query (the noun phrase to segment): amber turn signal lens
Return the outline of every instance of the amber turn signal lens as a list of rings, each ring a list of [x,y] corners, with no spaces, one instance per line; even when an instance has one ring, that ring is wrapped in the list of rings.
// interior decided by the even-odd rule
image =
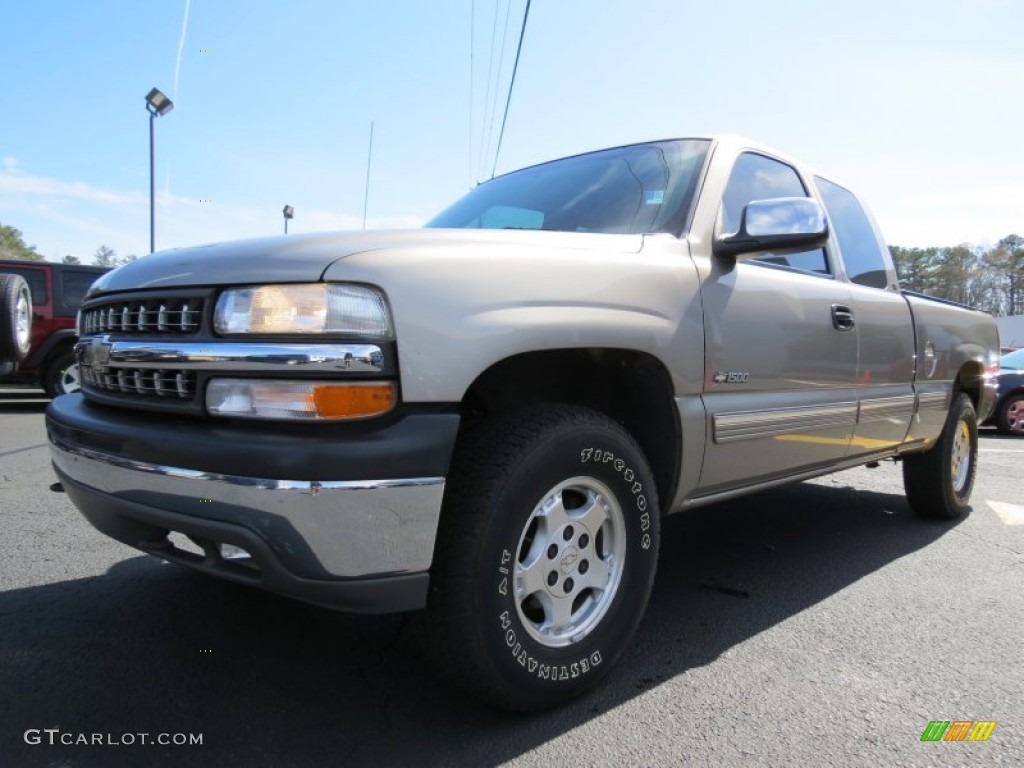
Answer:
[[[395,386],[390,383],[350,383],[346,384],[326,384],[314,386],[311,395],[315,411],[320,418],[362,418],[379,415],[391,410],[395,403]]]

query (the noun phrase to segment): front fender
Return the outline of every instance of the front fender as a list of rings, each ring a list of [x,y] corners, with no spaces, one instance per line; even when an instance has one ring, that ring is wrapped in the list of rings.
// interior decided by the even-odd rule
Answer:
[[[408,402],[460,402],[474,379],[497,362],[520,354],[553,349],[614,348],[644,352],[661,361],[671,373],[676,391],[698,391],[703,381],[703,333],[697,274],[684,242],[667,236],[658,247],[637,249],[639,237],[584,235],[592,247],[596,241],[604,248],[522,247],[512,244],[463,248],[358,253],[334,264],[325,275],[326,280],[349,280],[379,285],[387,294],[395,324],[403,398]]]

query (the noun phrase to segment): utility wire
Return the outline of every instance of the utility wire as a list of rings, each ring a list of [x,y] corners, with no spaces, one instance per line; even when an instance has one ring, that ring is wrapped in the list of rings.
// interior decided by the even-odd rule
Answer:
[[[475,14],[475,0],[470,1],[470,30],[469,51],[470,55],[469,66],[469,116],[468,164],[470,187],[475,180],[473,152],[474,114],[474,79],[475,75],[474,66]]]
[[[485,154],[486,121],[492,99],[491,94],[492,90],[491,86],[498,15],[498,0],[495,0],[489,61],[485,86],[485,100],[481,123],[481,129],[477,171],[477,179],[481,176],[486,163]]]
[[[492,170],[491,179],[495,174],[505,129],[514,84],[518,67],[531,1],[527,0],[513,69],[508,91],[506,103]]]
[[[508,29],[512,0],[506,0],[506,13],[503,28],[500,51],[498,57],[498,67],[495,75],[493,87],[493,98],[491,104],[486,143],[485,146],[485,156],[489,154],[493,141],[494,126],[496,118],[498,91],[499,85],[502,80],[502,74],[504,67],[504,53],[508,35]],[[483,172],[483,166],[480,171]]]

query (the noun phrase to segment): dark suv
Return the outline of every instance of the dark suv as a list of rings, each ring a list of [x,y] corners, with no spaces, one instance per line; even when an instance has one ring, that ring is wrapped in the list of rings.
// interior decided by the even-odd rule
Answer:
[[[76,339],[75,320],[84,296],[92,282],[109,268],[92,266],[21,260],[0,260],[0,275],[18,275],[27,283],[31,296],[31,323],[30,346],[25,356],[11,354],[0,356],[0,382],[41,386],[50,397],[77,390],[79,386],[78,370],[73,357],[73,346]],[[17,300],[17,291],[13,289],[14,280],[7,280],[12,289],[0,296],[0,314],[15,321],[4,325],[15,325],[19,311],[18,307],[5,305]]]

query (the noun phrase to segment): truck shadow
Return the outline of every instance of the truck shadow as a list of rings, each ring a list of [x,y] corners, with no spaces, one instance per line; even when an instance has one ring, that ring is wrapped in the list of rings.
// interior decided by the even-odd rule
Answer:
[[[946,534],[953,526],[914,521],[902,496],[853,490],[836,481],[780,489],[670,519],[665,526],[660,569],[647,615],[632,646],[600,689],[559,710],[536,716],[513,716],[488,710],[442,685],[430,663],[422,614],[374,617],[338,614],[203,577],[143,556],[126,559],[101,576],[0,593],[0,709],[7,712],[4,736],[16,764],[108,764],[112,747],[26,746],[22,734],[28,729],[57,727],[71,733],[202,733],[202,747],[147,747],[147,763],[160,760],[201,764],[296,765],[496,765],[512,759],[619,706],[652,687],[714,661],[723,653]]]

